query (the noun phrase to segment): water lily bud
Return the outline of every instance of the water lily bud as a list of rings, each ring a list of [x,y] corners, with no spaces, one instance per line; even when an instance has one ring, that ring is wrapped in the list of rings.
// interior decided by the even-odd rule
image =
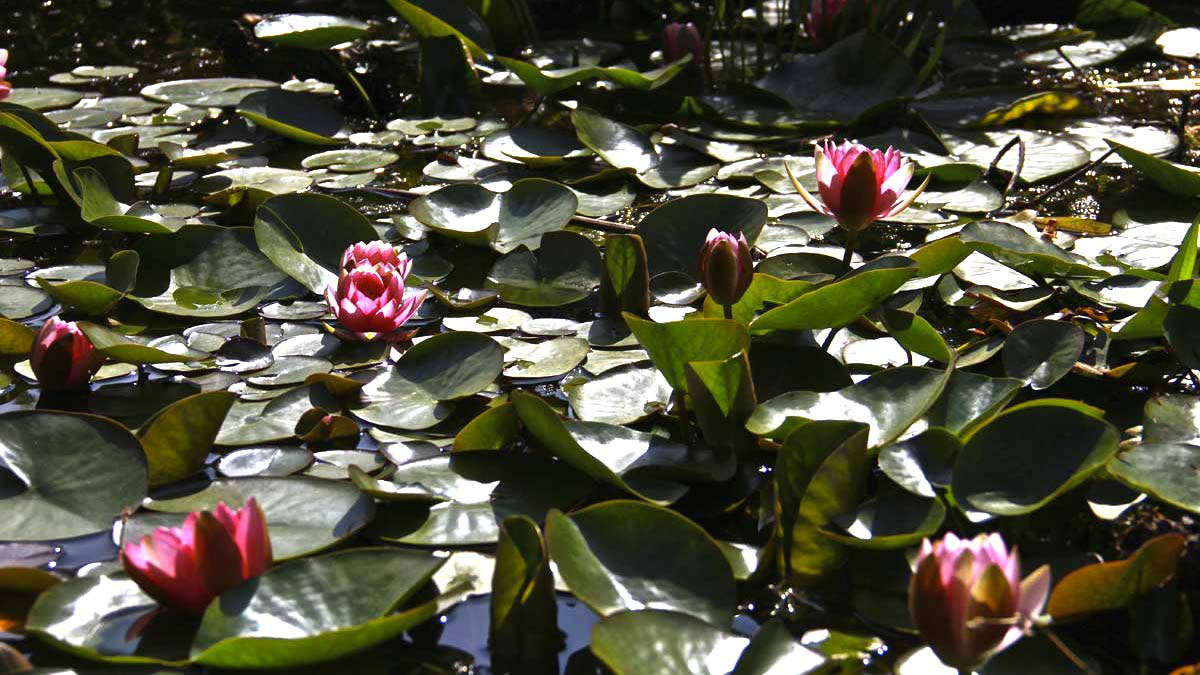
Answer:
[[[921,637],[946,666],[969,672],[1028,632],[1047,600],[1050,578],[1048,566],[1043,566],[1021,581],[1019,557],[1015,547],[1010,553],[999,534],[981,535],[969,540],[961,539],[949,532],[940,542],[932,543],[927,539],[923,542],[910,585],[909,602],[910,611]]]
[[[161,527],[138,541],[126,542],[121,552],[121,561],[126,572],[146,593],[165,606],[195,615],[202,614],[214,598],[246,580],[259,576],[272,565],[272,551],[264,514],[253,496],[236,512],[220,502],[214,511],[195,511],[187,516],[182,527],[173,528]]]
[[[30,365],[39,383],[44,390],[66,390],[86,388],[91,378],[100,368],[105,358],[95,347],[75,322],[64,322],[56,316],[46,321],[37,335],[31,351]]]
[[[899,198],[911,179],[916,166],[890,146],[885,152],[847,141],[840,146],[828,141],[815,149],[816,173],[821,200],[817,200],[792,176],[793,183],[803,199],[815,210],[835,218],[841,227],[854,234],[877,220],[893,216],[906,209],[928,184],[928,179],[911,195],[902,202]]]
[[[345,338],[364,341],[382,340],[389,341],[401,341],[411,336],[411,331],[401,331],[402,327],[417,311],[428,295],[425,290],[406,293],[405,280],[411,269],[411,262],[406,255],[385,244],[373,247],[374,241],[371,245],[359,244],[349,247],[343,256],[343,264],[356,263],[354,267],[344,271],[336,284],[331,284],[326,290],[326,301],[342,326],[338,334]]]
[[[812,0],[810,10],[805,16],[804,24],[808,35],[813,41],[820,45],[827,45],[833,41],[833,23],[835,18],[845,7],[847,0]]]
[[[675,22],[665,25],[663,32],[663,52],[666,61],[672,62],[681,58],[688,53],[692,54],[693,62],[698,64],[703,63],[705,56],[705,47],[698,29],[692,22],[682,23]]]
[[[708,234],[700,255],[700,275],[703,286],[715,302],[724,306],[733,305],[743,296],[753,279],[754,270],[749,246],[743,235],[739,234],[736,238],[731,234],[712,228]]]

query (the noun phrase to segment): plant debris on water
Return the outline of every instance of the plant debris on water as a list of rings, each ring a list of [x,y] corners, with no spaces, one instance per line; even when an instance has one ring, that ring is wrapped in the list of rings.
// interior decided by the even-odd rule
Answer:
[[[1200,377],[1200,11],[1189,2],[1114,0],[1016,4],[982,0],[321,0],[256,2],[19,0],[0,9],[0,673],[286,672],[681,675],[793,673],[1193,673],[1200,668]]]

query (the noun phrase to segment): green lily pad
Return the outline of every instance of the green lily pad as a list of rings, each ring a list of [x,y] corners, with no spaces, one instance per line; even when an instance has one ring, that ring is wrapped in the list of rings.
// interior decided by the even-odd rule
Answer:
[[[677,611],[717,625],[728,625],[734,613],[736,598],[732,568],[718,546],[701,527],[673,511],[640,502],[618,500],[600,503],[566,515],[553,510],[547,518],[546,539],[552,557],[566,585],[580,599],[603,617],[625,610],[658,609]],[[639,542],[638,546],[628,547],[630,540]]]
[[[54,300],[43,290],[22,285],[7,284],[0,284],[0,315],[11,320],[21,320],[45,312],[54,306]]]
[[[694,278],[698,275],[699,254],[709,230],[715,227],[733,234],[744,234],[748,242],[753,245],[767,220],[767,207],[760,200],[722,194],[697,194],[668,202],[647,214],[636,227],[635,233],[643,238],[651,277],[670,271],[682,272]]]
[[[541,178],[529,178],[516,181],[510,190],[498,195],[478,185],[450,185],[415,200],[409,205],[410,213],[423,224],[447,236],[472,243],[485,244],[502,253],[508,253],[523,245],[534,250],[540,245],[542,235],[563,229],[574,215],[578,202],[573,192],[563,185]]]
[[[749,335],[744,326],[734,321],[722,319],[703,319],[658,323],[639,318],[624,312],[624,319],[672,388],[679,392],[687,391],[686,364],[692,361],[713,361],[724,360],[747,348],[749,344]]]
[[[578,108],[571,113],[571,118],[580,141],[615,168],[626,169],[639,174],[651,170],[659,164],[659,157],[651,140],[641,131],[607,118],[588,108]]]
[[[343,142],[332,137],[340,132],[344,121],[341,115],[324,100],[314,95],[280,89],[267,89],[248,94],[237,103],[237,113],[256,124],[282,136],[298,142],[316,145],[336,145]]]
[[[527,307],[551,307],[571,303],[588,297],[600,281],[601,262],[599,252],[589,239],[572,231],[546,232],[541,238],[541,244],[536,253],[525,249],[516,250],[508,253],[496,261],[488,275],[486,286],[497,291],[503,301]]]
[[[72,106],[83,98],[85,94],[71,89],[48,87],[41,87],[27,88],[19,87],[12,90],[10,95],[6,99],[7,103],[24,106],[36,110],[49,110]]]
[[[1086,479],[1112,457],[1117,450],[1120,434],[1110,423],[1098,417],[1099,411],[1074,402],[1057,399],[1041,399],[1017,406],[994,418],[974,432],[961,451],[955,468],[952,487],[955,497],[963,506],[999,515],[1018,515],[1032,512]]]
[[[207,107],[233,107],[238,105],[248,94],[266,89],[278,87],[278,83],[266,80],[241,78],[203,78],[182,80],[158,83],[144,87],[141,91],[142,96],[157,101]]]
[[[673,392],[670,385],[657,368],[651,365],[640,365],[636,363],[608,370],[593,380],[577,385],[564,387],[575,414],[580,420],[613,424],[628,424],[645,418],[666,408]]]
[[[285,194],[266,199],[256,213],[254,231],[258,249],[279,268],[317,294],[323,294],[327,287],[336,283],[341,271],[341,259],[346,248],[356,243],[375,240],[378,236],[367,218],[354,208],[333,197],[316,194]]]
[[[1018,324],[1005,342],[1002,352],[1002,360],[1009,376],[1027,381],[1034,390],[1046,389],[1070,372],[1083,351],[1086,336],[1083,330],[1071,323],[1051,320],[1037,320]]]
[[[320,14],[280,14],[268,16],[254,26],[254,33],[257,38],[287,46],[315,50],[327,50],[339,44],[363,37],[369,31],[366,23],[352,18]]]
[[[235,446],[271,443],[294,438],[296,425],[304,414],[315,407],[334,412],[341,409],[341,403],[330,395],[322,385],[310,385],[296,388],[262,401],[240,400],[235,403],[226,416],[215,442],[219,445]]]
[[[164,408],[157,413],[139,429],[138,434],[146,454],[150,485],[157,486],[183,479],[203,469],[206,459],[226,415],[236,398],[231,392],[213,391],[187,397]]]
[[[574,337],[561,337],[532,345],[516,354],[510,349],[506,360],[507,364],[502,373],[506,378],[539,378],[558,377],[564,375],[582,363],[591,348],[586,339]]]
[[[302,166],[307,169],[327,168],[331,171],[343,173],[369,172],[389,165],[399,160],[400,156],[394,152],[382,150],[358,149],[343,149],[323,152],[308,156],[302,162]]]
[[[0,459],[8,468],[0,471],[0,500],[6,517],[0,521],[0,538],[17,541],[59,539],[89,534],[108,529],[123,510],[136,508],[147,493],[146,458],[138,439],[120,425],[103,417],[44,411],[19,411],[0,415]]]
[[[961,241],[968,246],[1022,273],[1053,277],[1106,277],[1108,273],[1093,267],[1081,256],[1065,251],[1051,243],[1031,236],[1017,227],[996,221],[976,221],[966,226],[960,234]]]
[[[303,448],[283,446],[265,447],[242,448],[224,455],[216,465],[219,472],[228,477],[283,477],[302,471],[313,462],[313,453]]]
[[[687,614],[658,608],[650,608],[637,611],[618,612],[602,620],[593,630],[591,648],[600,660],[617,675],[676,675],[682,673],[697,675],[727,675],[732,671],[749,643],[749,639]],[[798,674],[809,671],[795,669],[790,662],[785,672]]]
[[[551,166],[590,156],[593,152],[581,143],[575,136],[560,130],[535,127],[520,127],[513,129],[505,129],[491,133],[483,140],[481,149],[485,157],[501,162],[528,164],[532,166]]]
[[[620,87],[641,90],[654,90],[670,81],[685,67],[691,57],[686,57],[657,69],[642,72],[620,67],[607,67],[585,66],[544,70],[531,63],[501,56],[498,60],[528,86],[544,97],[569,88],[579,83],[596,79],[606,80]]]
[[[433,617],[442,608],[437,598],[405,610],[396,612],[442,565],[446,559],[423,552],[385,548],[359,548],[302,560],[274,568],[251,583],[234,588],[212,604],[204,615],[190,649],[194,662],[218,667],[291,667],[332,660],[383,642]],[[287,619],[281,622],[280,607],[288,606]],[[373,590],[363,594],[364,585]]]
[[[766,311],[749,324],[752,331],[836,328],[847,325],[891,295],[918,272],[918,264],[910,259],[896,256],[885,256],[872,261],[838,280],[810,291],[783,305]]]
[[[829,48],[812,54],[798,54],[778,66],[756,83],[758,87],[777,95],[792,105],[804,118],[815,121],[828,120],[852,122],[872,110],[898,98],[908,96],[917,84],[917,77],[907,57],[888,39],[866,32],[859,32],[836,43]]]
[[[446,419],[454,408],[453,400],[476,394],[491,384],[502,370],[503,350],[495,341],[483,334],[464,332],[452,332],[436,335],[413,346],[390,368],[366,384],[361,391],[361,402],[351,410],[358,417],[370,423],[401,429],[426,429]]]
[[[861,422],[871,425],[868,447],[874,448],[891,443],[932,407],[942,393],[953,371],[904,366],[881,371],[840,391],[824,393],[798,391],[781,395],[759,404],[745,426],[753,433],[783,439],[808,420],[841,420]]]

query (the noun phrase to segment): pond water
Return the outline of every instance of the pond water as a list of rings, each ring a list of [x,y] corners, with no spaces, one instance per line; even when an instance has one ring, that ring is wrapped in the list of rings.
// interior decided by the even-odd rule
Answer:
[[[1200,463],[1195,237],[1200,191],[1200,111],[1192,112],[1200,35],[1164,33],[1200,24],[1200,7],[1165,1],[1124,16],[1102,0],[1046,12],[978,0],[950,16],[944,2],[854,3],[814,41],[799,1],[740,2],[717,22],[708,3],[514,1],[479,18],[455,2],[391,0],[7,0],[0,11],[14,106],[0,105],[0,519],[0,572],[0,638],[43,672],[196,672],[533,673],[657,673],[943,672],[907,614],[911,566],[922,538],[997,531],[1021,549],[1025,574],[1046,563],[1056,586],[1047,611],[1062,621],[978,666],[981,673],[1161,671],[1200,661],[1189,618],[1200,605],[1200,488],[1180,479]],[[182,522],[183,513],[252,497],[263,503],[279,567],[220,597],[201,620],[157,609],[121,572],[117,545]],[[907,208],[852,236],[802,195],[819,191],[813,144],[833,137],[900,149],[930,186]],[[430,295],[404,326],[413,341],[359,341],[320,297],[339,277],[346,244],[376,238],[397,243]],[[55,314],[77,321],[109,360],[86,391],[40,391],[22,339]],[[755,268],[730,309],[706,296],[699,251],[711,226],[748,236]],[[276,13],[335,14],[336,42]],[[696,49],[660,36],[671,18],[697,21]],[[1129,560],[1122,577],[1091,575],[1093,562]],[[372,558],[407,570],[389,577]]]

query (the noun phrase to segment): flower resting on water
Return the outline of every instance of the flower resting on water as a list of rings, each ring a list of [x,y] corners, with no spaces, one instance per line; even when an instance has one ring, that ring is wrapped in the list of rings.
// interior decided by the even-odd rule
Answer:
[[[236,512],[220,502],[214,511],[196,511],[189,514],[181,527],[171,528],[161,527],[138,541],[127,542],[120,553],[125,572],[149,595],[164,606],[195,615],[202,614],[214,598],[241,583],[264,573],[272,563],[272,552],[264,514],[253,496]]]
[[[1043,566],[1021,581],[1017,549],[1008,550],[999,534],[981,535],[969,540],[961,539],[951,532],[938,542],[923,541],[910,585],[909,598],[910,611],[920,635],[945,665],[969,672],[1028,632],[1047,601],[1050,581],[1049,566]]]
[[[699,269],[702,284],[713,300],[724,307],[729,307],[738,302],[749,287],[753,279],[754,271],[750,248],[743,234],[733,235],[712,227],[707,235],[700,257]]]
[[[4,80],[7,74],[6,65],[9,53],[7,49],[0,49],[0,101],[4,100],[11,94],[12,88],[11,84]]]
[[[396,342],[406,340],[413,331],[401,331],[402,327],[417,311],[428,295],[424,290],[406,295],[405,280],[411,270],[411,259],[384,242],[375,241],[368,244],[360,242],[348,248],[342,257],[342,271],[338,281],[326,288],[326,300],[343,328],[336,333],[345,338],[365,341],[382,340]]]
[[[75,322],[66,322],[55,316],[45,322],[35,339],[30,356],[30,366],[43,390],[69,390],[86,388],[92,376],[100,369],[105,357],[96,348]]]

